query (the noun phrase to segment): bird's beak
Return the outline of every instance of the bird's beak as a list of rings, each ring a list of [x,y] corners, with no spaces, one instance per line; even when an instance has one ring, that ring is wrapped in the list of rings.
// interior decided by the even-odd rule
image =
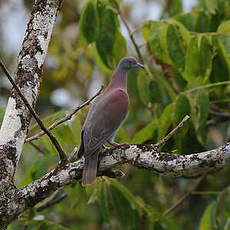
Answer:
[[[137,67],[139,67],[143,69],[145,69],[144,65],[139,63],[137,63]]]

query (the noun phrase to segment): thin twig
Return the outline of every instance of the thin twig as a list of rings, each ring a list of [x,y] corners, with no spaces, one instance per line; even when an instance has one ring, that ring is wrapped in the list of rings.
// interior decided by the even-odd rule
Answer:
[[[194,191],[190,194],[195,195],[218,195],[222,192],[220,191]]]
[[[6,68],[1,60],[0,61],[0,65],[3,71],[11,83],[26,106],[30,112],[31,114],[37,122],[40,127],[48,136],[55,147],[59,154],[60,159],[62,164],[66,162],[67,158],[65,153],[64,152],[62,148],[55,137],[48,131],[43,123],[40,119],[39,117],[29,103],[20,90],[16,84]]]
[[[116,1],[117,0],[115,0],[113,1],[116,7],[118,13],[128,32],[130,38],[133,44],[139,59],[140,59],[140,60],[144,65],[144,60],[142,56],[138,46],[134,38],[133,33],[131,30],[122,13],[119,5]]]
[[[30,142],[30,146],[31,145],[39,152],[43,155],[46,155],[45,151],[42,150],[39,146],[32,142]]]
[[[230,114],[229,113],[221,112],[212,110],[209,112],[213,115],[224,118],[230,119]]]
[[[159,148],[161,146],[165,145],[168,140],[177,132],[184,126],[185,122],[187,122],[188,119],[190,119],[190,116],[186,115],[182,120],[170,133],[157,143],[152,146],[155,148]]]
[[[66,193],[60,194],[60,189],[56,191],[45,201],[45,202],[36,209],[39,213],[40,212],[48,208],[49,208],[54,205],[60,202],[66,198],[67,198],[68,195]]]
[[[183,94],[187,94],[193,92],[197,90],[202,89],[210,88],[218,86],[226,85],[230,84],[230,79],[229,81],[225,81],[212,83],[200,86],[195,88],[189,89],[183,92]],[[211,101],[214,103],[216,102]]]
[[[87,105],[89,105],[93,99],[94,100],[102,91],[103,89],[103,85],[100,90],[91,98],[79,106],[77,107],[71,112],[64,117],[50,125],[47,129],[49,131],[53,129],[63,123],[66,122],[66,121],[71,119],[75,113],[76,113],[80,110]],[[45,134],[47,134],[43,131],[42,131],[38,133],[33,136],[32,136],[28,138],[27,138],[25,142],[30,142],[39,138]]]
[[[189,191],[182,196],[177,202],[163,213],[163,216],[167,216],[168,215],[176,209],[191,195],[196,189],[204,178],[206,177],[207,173],[204,173],[196,182]]]

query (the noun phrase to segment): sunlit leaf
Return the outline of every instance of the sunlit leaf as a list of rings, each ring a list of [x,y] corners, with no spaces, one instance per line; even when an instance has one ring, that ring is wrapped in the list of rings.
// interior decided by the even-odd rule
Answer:
[[[202,217],[200,221],[199,230],[209,230],[213,229],[214,230],[215,228],[216,216],[215,214],[216,210],[216,206],[217,206],[216,202],[212,202],[205,210]]]
[[[141,70],[138,74],[137,84],[138,88],[139,95],[142,101],[146,104],[150,102],[150,98],[149,85],[150,80],[148,76],[142,71]]]
[[[224,33],[230,33],[230,20],[226,20],[228,21],[225,21],[221,24],[219,26],[217,32]]]
[[[184,78],[188,80],[190,82],[195,82],[199,83],[207,81],[209,77],[211,72],[212,60],[213,56],[212,47],[209,40],[204,36],[194,36],[190,41],[186,56],[185,73],[183,74]]]
[[[185,51],[184,42],[179,30],[178,26],[171,24],[168,27],[167,34],[167,38],[168,52],[171,59],[174,65],[178,70],[179,72],[183,72],[185,63]]]
[[[217,0],[201,0],[201,5],[205,11],[206,10],[208,13],[215,14],[216,10],[217,10],[218,2]]]
[[[216,216],[217,220],[217,224],[220,230],[221,229],[228,230],[230,226],[230,187],[228,186],[227,188],[223,190],[218,197],[217,201]]]
[[[173,119],[172,115],[174,110],[174,104],[172,104],[174,103],[170,104],[166,107],[164,109],[162,114],[159,119],[158,132],[158,141],[164,137],[167,133],[169,128],[172,124],[172,119]]]
[[[151,139],[153,136],[154,131],[156,130],[158,126],[156,121],[153,121],[151,122],[146,126],[142,129],[136,133],[131,142],[137,144],[142,143],[146,141]]]
[[[143,32],[144,36],[148,42],[149,47],[154,57],[164,62],[164,63],[171,64],[170,57],[169,59],[167,48],[167,42],[166,35],[168,24],[164,22],[153,21],[149,21],[151,22],[146,23],[143,29]],[[148,36],[145,35],[149,34],[148,35]]]
[[[190,104],[188,99],[187,96],[186,96],[182,94],[183,95],[179,95],[175,103],[174,111],[174,115],[173,120],[175,126],[179,124],[185,116],[190,114]]]
[[[0,107],[0,125],[2,123],[5,112],[5,110],[4,109]]]

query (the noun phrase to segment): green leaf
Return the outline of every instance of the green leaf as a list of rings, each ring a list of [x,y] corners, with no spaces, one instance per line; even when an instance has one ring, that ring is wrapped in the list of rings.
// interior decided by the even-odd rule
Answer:
[[[133,209],[137,209],[139,211],[143,211],[147,214],[149,218],[153,220],[158,217],[157,213],[153,210],[153,207],[147,204],[139,197],[132,194],[128,189],[128,188],[123,185],[116,180],[112,179],[109,179],[109,183],[122,193],[123,196],[128,200],[131,205],[131,206]]]
[[[185,50],[184,41],[178,26],[179,25],[171,24],[168,27],[167,34],[167,38],[168,52],[172,62],[174,66],[178,71],[178,72],[182,72],[184,71],[185,61]]]
[[[163,112],[160,118],[159,117],[158,132],[158,141],[162,139],[167,133],[169,128],[172,124],[172,117],[173,119],[172,115],[174,110],[174,104],[172,103],[170,104],[164,108]]]
[[[221,34],[223,35],[219,35],[213,36],[213,41],[214,45],[217,49],[217,51],[220,56],[222,60],[225,64],[228,70],[229,74],[229,79],[230,77],[230,36],[227,34]]]
[[[217,205],[215,201],[213,202],[208,206],[204,212],[202,217],[200,221],[199,230],[213,230],[215,229],[216,217],[215,212],[216,214],[216,209]]]
[[[204,36],[203,36],[200,43],[200,59],[203,61],[200,64],[200,76],[202,76],[204,82],[206,82],[209,78],[211,71],[213,55],[212,45],[209,40],[209,39]]]
[[[73,134],[69,124],[68,122],[64,122],[51,131],[53,135],[57,138],[59,142],[65,151],[68,152],[72,151],[73,146],[80,142],[79,141],[78,139],[77,141]],[[44,146],[46,149],[46,153],[49,154],[58,154],[55,147],[51,143],[49,138],[47,135],[43,135],[39,140],[37,140],[38,145]],[[67,114],[63,111],[60,111],[55,113],[44,118],[43,121],[46,127],[47,127],[52,124],[56,121],[59,120],[65,116]],[[41,130],[40,129],[37,124],[30,130],[31,136]],[[75,130],[78,131],[79,133],[79,130]]]
[[[159,76],[161,77],[159,77],[156,79],[163,90],[163,92],[166,92],[168,94],[172,101],[174,101],[177,95],[176,94],[174,90],[170,84],[170,83],[166,78]]]
[[[190,104],[188,99],[186,95],[180,94],[182,95],[179,95],[175,103],[174,111],[174,115],[173,120],[174,126],[178,125],[182,120],[185,116],[190,114]]]
[[[154,131],[158,128],[158,125],[156,121],[153,121],[151,122],[146,126],[142,129],[136,133],[131,142],[131,143],[135,144],[140,143],[142,143],[148,140],[152,139]]]
[[[148,77],[144,71],[139,71],[137,81],[137,85],[139,93],[139,95],[141,99],[145,104],[149,103],[150,99],[149,84],[150,81],[149,76]]]
[[[217,9],[217,4],[218,6],[217,0],[201,0],[201,5],[205,11],[209,12],[207,13],[215,14]]]
[[[173,119],[173,126],[176,127],[182,120],[186,115],[190,115],[190,104],[188,99],[186,95],[180,94],[176,100],[174,108]],[[182,152],[185,151],[185,141],[186,135],[189,129],[189,122],[186,122],[182,128],[174,135],[174,139],[176,144],[176,148],[178,152]]]
[[[162,100],[162,94],[161,89],[159,85],[158,81],[154,80],[151,80],[149,84],[149,88],[150,102],[153,103],[158,103],[156,102],[160,103]]]
[[[100,26],[99,34],[96,40],[96,48],[99,56],[101,60],[105,66],[111,69],[114,69],[121,57],[125,56],[126,52],[126,44],[125,40],[121,34],[118,29],[119,27],[119,22],[115,13],[111,8],[107,7],[103,1],[99,0],[97,2],[97,7],[99,18]]]
[[[227,187],[227,188],[222,191],[218,197],[217,201],[217,205],[216,214],[217,222],[219,229],[229,230],[230,224],[230,186]]]
[[[188,49],[187,48],[186,59],[185,72],[183,75],[186,80],[190,82],[202,83],[206,82],[209,78],[211,71],[213,54],[212,47],[209,40],[204,36],[194,36],[190,41]]]
[[[185,74],[183,75],[186,80],[192,82],[196,81],[200,81],[199,76],[199,65],[197,65],[197,62],[200,63],[200,54],[198,45],[199,41],[199,37],[198,36],[194,36],[190,41],[186,54],[186,59]]]
[[[68,228],[66,228],[58,224],[56,224],[46,220],[40,221],[32,220],[34,221],[29,221],[29,224],[28,222],[24,224],[26,225],[28,230],[68,230]]]
[[[88,43],[91,43],[95,41],[98,35],[99,29],[99,23],[95,0],[89,0],[86,4],[82,11],[80,19],[80,29],[81,33]]]
[[[173,18],[178,21],[182,24],[190,31],[194,31],[195,29],[195,18],[193,14],[191,13],[188,13],[184,14],[180,14],[174,17]]]
[[[0,107],[0,125],[2,123],[5,112],[5,110],[4,109]]]
[[[202,33],[209,32],[210,30],[211,19],[210,15],[206,12],[204,11],[200,11],[198,15],[198,17],[196,21],[195,31],[198,32]]]
[[[117,66],[118,62],[119,64],[120,59],[124,57],[124,55],[125,57],[127,52],[126,45],[126,41],[122,34],[121,34],[119,30],[116,31],[116,32],[114,44],[113,46],[111,64],[113,67]]]
[[[99,192],[98,203],[99,201],[99,207],[102,215],[105,221],[109,223],[111,214],[109,206],[109,203],[108,184],[103,182],[104,181],[100,181]]]
[[[203,90],[199,90],[196,95],[194,106],[195,106],[195,116],[194,118],[195,122],[195,126],[197,130],[199,128],[206,125],[207,117],[208,119],[209,109],[209,97],[207,93]]]
[[[149,47],[154,57],[164,62],[164,63],[171,64],[171,61],[168,54],[167,47],[167,40],[166,36],[168,24],[164,22],[160,21],[147,21],[149,22],[145,23],[143,30],[143,35],[146,40],[147,40],[148,44]]]
[[[191,116],[192,120],[196,133],[197,140],[204,146],[206,145],[207,135],[206,123],[208,116],[210,108],[209,101],[209,96],[205,91],[205,90],[200,89],[202,90],[195,91],[189,98],[191,106]]]
[[[170,16],[171,16],[181,13],[183,10],[183,5],[181,0],[171,0],[170,5],[169,9],[168,7],[168,12]]]
[[[122,225],[127,227],[131,225],[131,226],[135,226],[137,214],[134,208],[134,207],[131,206],[131,204],[121,192],[120,190],[113,186],[110,186],[110,192],[113,205],[112,211],[119,220]]]
[[[218,30],[217,28],[217,32],[222,33],[230,33],[230,20],[226,20],[228,21],[225,21],[219,25]]]

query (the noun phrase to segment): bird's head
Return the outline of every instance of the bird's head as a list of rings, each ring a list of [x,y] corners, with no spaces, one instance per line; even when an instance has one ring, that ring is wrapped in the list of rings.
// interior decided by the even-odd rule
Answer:
[[[139,67],[144,69],[144,65],[139,63],[138,63],[136,59],[132,57],[125,57],[121,59],[118,66],[119,69],[126,70],[126,71],[130,69],[135,67]]]

